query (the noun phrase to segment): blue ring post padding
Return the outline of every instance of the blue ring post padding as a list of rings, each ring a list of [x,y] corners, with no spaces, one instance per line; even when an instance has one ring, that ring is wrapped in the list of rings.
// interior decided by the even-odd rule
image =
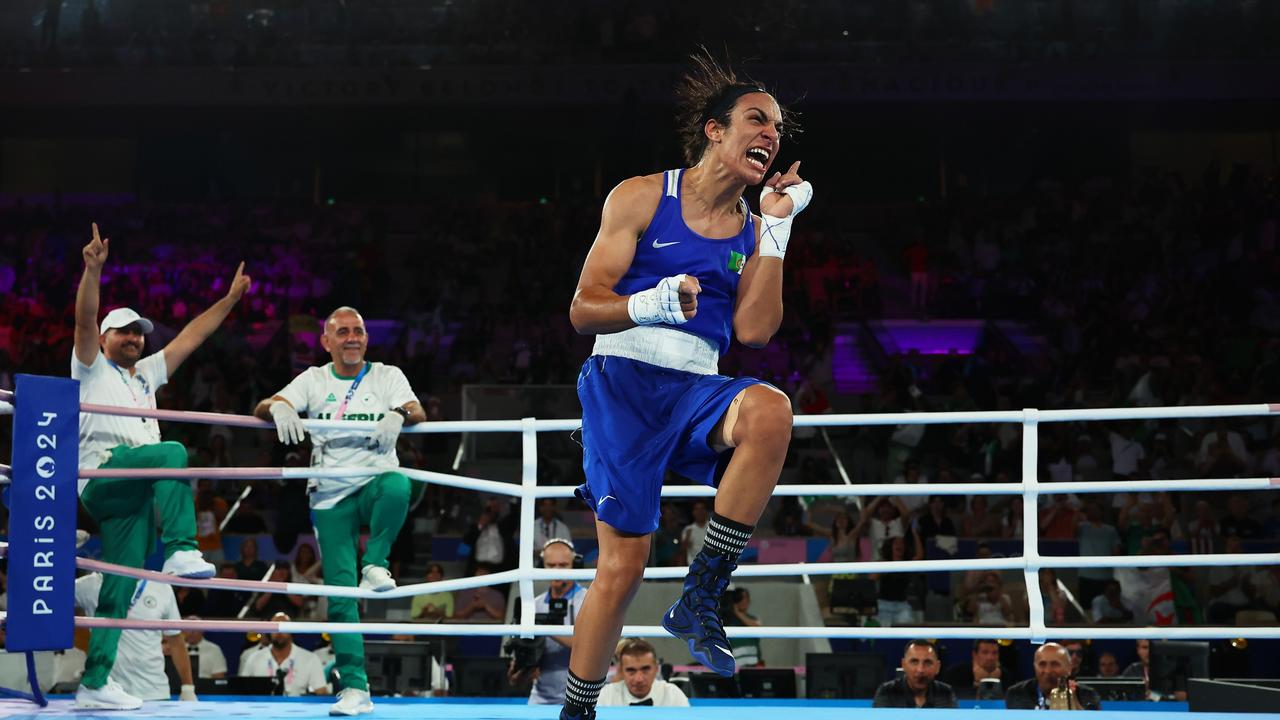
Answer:
[[[9,652],[27,652],[28,679],[32,694],[5,688],[1,694],[23,698],[43,706],[48,703],[40,691],[33,651],[68,649],[73,645],[74,619],[75,542],[79,453],[79,383],[71,379],[18,374],[15,379],[12,475],[9,491],[10,533],[8,550],[9,597],[5,639]]]

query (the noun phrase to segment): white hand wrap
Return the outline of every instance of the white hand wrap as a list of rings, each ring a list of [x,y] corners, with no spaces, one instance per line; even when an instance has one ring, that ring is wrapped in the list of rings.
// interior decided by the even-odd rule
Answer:
[[[179,699],[180,701],[189,702],[199,701],[195,691],[195,686],[191,684],[182,684],[180,688]]]
[[[768,215],[761,215],[762,225],[760,237],[759,255],[763,257],[774,257],[784,260],[790,235],[792,223],[791,217],[780,218]]]
[[[781,191],[791,198],[793,207],[789,215],[783,218],[762,213],[761,241],[759,251],[760,256],[784,258],[789,240],[793,218],[805,209],[811,200],[813,193],[812,186],[807,180],[796,185],[790,186]],[[778,191],[766,185],[761,192],[762,206],[764,197]]]
[[[684,274],[663,278],[654,288],[633,294],[629,297],[627,306],[630,319],[638,325],[650,325],[662,323],[677,325],[687,322],[682,310],[679,295],[679,287],[685,278]]]

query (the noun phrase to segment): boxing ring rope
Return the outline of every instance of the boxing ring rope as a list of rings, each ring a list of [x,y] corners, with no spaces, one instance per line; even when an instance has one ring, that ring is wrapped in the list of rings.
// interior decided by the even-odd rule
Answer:
[[[414,479],[495,494],[523,497],[525,493],[515,484],[396,466],[364,466],[331,468],[283,467],[144,469],[80,469],[80,478],[160,478],[224,480],[329,478],[362,477],[389,471],[401,472]],[[1024,495],[1026,491],[1021,483],[978,483],[906,484],[796,484],[778,485],[773,496],[837,496],[890,494],[900,496],[937,495]],[[1039,494],[1087,494],[1117,492],[1200,491],[1249,491],[1274,489],[1280,485],[1280,478],[1250,478],[1111,481],[1056,483],[1041,485]],[[700,486],[666,486],[663,497],[710,497],[715,495],[715,488]],[[574,495],[573,487],[539,487],[532,497],[568,498]],[[8,466],[0,465],[0,475],[8,473]],[[886,487],[895,489],[892,493],[883,492]]]
[[[983,570],[1023,570],[1030,618],[1022,627],[975,626],[875,627],[726,627],[729,637],[758,638],[985,638],[1042,641],[1050,636],[1063,638],[1154,639],[1280,638],[1280,627],[1193,626],[1103,627],[1095,626],[1047,627],[1038,579],[1040,568],[1245,566],[1280,563],[1280,553],[1111,556],[1043,556],[1039,555],[1038,496],[1042,494],[1166,491],[1280,490],[1280,478],[1257,478],[1041,483],[1037,479],[1038,424],[1052,422],[1258,416],[1280,413],[1280,403],[1239,405],[922,413],[845,414],[795,417],[795,427],[922,424],[1015,423],[1022,425],[1022,481],[1017,483],[780,485],[775,495],[1023,495],[1023,556],[1010,558],[789,564],[743,564],[735,577]],[[475,432],[519,432],[523,435],[520,484],[405,468],[398,469],[415,480],[521,498],[518,569],[483,576],[401,586],[386,593],[332,586],[223,579],[191,580],[79,558],[80,567],[186,586],[381,599],[518,582],[523,622],[519,624],[462,624],[221,621],[140,621],[77,617],[77,626],[140,629],[186,629],[307,633],[356,631],[370,634],[543,636],[563,633],[564,627],[533,624],[533,581],[557,579],[590,580],[595,570],[535,569],[531,563],[535,498],[572,496],[572,487],[537,487],[537,433],[578,429],[579,419],[540,420],[527,418],[516,421],[462,421],[421,423],[404,429],[405,433]],[[396,468],[202,468],[143,470],[81,469],[80,477],[148,477],[232,479],[262,479],[364,476]],[[128,408],[82,404],[83,412],[272,430],[273,424],[247,416]],[[372,431],[376,423],[304,420],[307,430]],[[703,486],[664,487],[663,497],[712,496],[716,490]],[[680,579],[688,570],[681,567],[645,568],[645,579]],[[665,636],[661,626],[626,626],[622,633],[637,636]],[[0,390],[0,402],[13,402],[14,394]]]

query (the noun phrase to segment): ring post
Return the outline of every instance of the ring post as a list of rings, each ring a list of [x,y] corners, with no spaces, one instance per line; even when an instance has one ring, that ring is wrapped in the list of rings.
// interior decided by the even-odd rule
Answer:
[[[534,418],[522,418],[522,488],[520,510],[518,565],[520,572],[519,588],[520,592],[522,637],[532,637],[531,630],[536,621],[532,576],[533,568],[533,550],[535,515],[535,502],[537,486],[537,430]]]
[[[1045,622],[1043,599],[1039,584],[1038,574],[1040,568],[1038,514],[1038,432],[1039,412],[1036,408],[1023,409],[1022,460],[1022,485],[1024,489],[1023,506],[1023,542],[1024,578],[1026,584],[1029,609],[1029,625],[1031,632],[1031,641],[1038,644],[1044,642],[1048,632]]]
[[[10,692],[42,705],[47,704],[39,690],[33,651],[68,649],[73,645],[74,621],[75,530],[77,506],[79,403],[79,383],[71,379],[18,374],[16,380],[12,480],[10,491],[9,610],[6,625],[7,650],[27,653],[28,679],[33,693]]]

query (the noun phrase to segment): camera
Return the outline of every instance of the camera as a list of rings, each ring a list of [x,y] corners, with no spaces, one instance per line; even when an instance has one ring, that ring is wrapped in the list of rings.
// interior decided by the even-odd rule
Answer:
[[[567,598],[550,598],[548,601],[548,612],[535,614],[535,624],[544,625],[559,625],[563,624],[568,612],[569,602]]]
[[[540,637],[528,638],[510,637],[503,643],[503,653],[509,655],[512,659],[512,669],[516,672],[522,672],[539,666],[545,650],[544,638]]]
[[[519,672],[538,667],[545,651],[545,637],[526,638],[510,637],[503,643],[503,653],[511,656],[514,671]],[[535,625],[563,625],[568,612],[568,598],[550,598],[547,612],[535,614]],[[519,609],[517,605],[515,621],[519,622]]]

